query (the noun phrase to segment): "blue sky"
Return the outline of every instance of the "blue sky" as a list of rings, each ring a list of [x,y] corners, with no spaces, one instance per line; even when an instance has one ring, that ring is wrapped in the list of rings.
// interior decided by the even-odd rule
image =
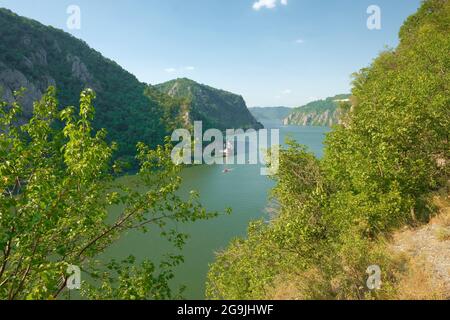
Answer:
[[[144,82],[155,84],[179,77],[187,77],[197,81],[243,95],[249,106],[298,106],[312,100],[350,91],[350,74],[366,66],[387,46],[394,47],[398,44],[398,31],[404,20],[418,9],[421,0],[85,0],[0,0],[0,6],[8,8],[19,14],[65,30],[82,39],[105,56],[114,60]],[[382,30],[368,30],[366,23],[369,16],[366,11],[370,5],[378,5],[381,9]],[[66,23],[69,16],[66,11],[69,5],[78,5],[81,10],[81,30],[68,30]]]

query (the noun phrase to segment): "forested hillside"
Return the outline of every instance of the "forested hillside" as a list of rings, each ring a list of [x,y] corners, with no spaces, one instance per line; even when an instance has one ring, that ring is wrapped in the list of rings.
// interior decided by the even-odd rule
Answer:
[[[206,127],[223,129],[232,128],[262,128],[249,112],[242,97],[185,79],[177,80],[156,86],[152,86],[139,82],[136,78],[113,61],[106,58],[82,41],[60,30],[43,25],[33,20],[21,17],[6,9],[0,9],[0,100],[15,101],[14,91],[25,88],[23,97],[19,99],[24,111],[19,120],[23,122],[31,118],[33,102],[39,100],[49,86],[55,86],[57,90],[57,97],[61,106],[78,105],[79,93],[86,88],[91,88],[96,92],[94,129],[98,130],[103,128],[107,129],[107,140],[119,144],[113,158],[125,160],[135,165],[136,146],[139,141],[153,147],[162,143],[165,136],[169,135],[173,129],[180,127],[189,127],[194,120],[203,120]]]
[[[262,124],[258,123],[249,111],[244,100],[241,96],[205,85],[201,84],[189,79],[184,78],[174,80],[161,84],[155,86],[156,89],[174,98],[181,99],[185,99],[188,103],[188,108],[184,110],[184,117],[191,122],[196,121],[203,121],[204,128],[216,128],[220,130],[233,129],[250,129],[248,128],[258,129],[262,128]]]
[[[371,299],[414,298],[406,288],[417,290],[412,281],[421,283],[412,266],[419,261],[407,261],[391,252],[386,245],[393,232],[407,226],[417,226],[427,222],[438,212],[431,199],[436,193],[448,199],[449,192],[450,72],[450,0],[426,0],[416,14],[407,19],[400,32],[400,44],[396,49],[384,52],[368,67],[355,74],[352,93],[353,101],[352,110],[327,137],[325,156],[321,161],[300,146],[293,143],[280,154],[280,170],[276,178],[277,186],[272,192],[277,211],[270,224],[258,220],[250,225],[247,239],[238,239],[217,256],[217,260],[210,268],[207,293],[210,298],[241,299],[254,299],[279,297],[293,299]],[[368,267],[375,265],[381,267],[382,281],[380,290],[370,290],[366,284]],[[423,298],[436,298],[433,291],[427,289],[421,292]]]
[[[341,104],[349,101],[350,95],[342,94],[322,100],[314,101],[304,106],[293,109],[291,113],[284,119],[284,124],[287,125],[314,126],[332,126],[340,123],[340,120],[343,115],[343,111],[340,107]]]
[[[88,87],[96,91],[97,97],[95,102],[96,112],[94,127],[97,129],[106,128],[108,132],[108,140],[117,142],[119,146],[116,156],[129,160],[135,158],[137,141],[142,141],[153,146],[161,143],[166,134],[165,125],[160,119],[165,107],[161,102],[150,99],[144,95],[146,84],[140,82],[131,74],[112,61],[106,58],[82,41],[60,30],[45,26],[33,20],[21,17],[5,9],[0,9],[0,77],[1,97],[11,102],[13,98],[13,92],[23,87],[27,89],[21,102],[24,107],[23,119],[31,118],[32,103],[40,98],[49,86],[57,86],[57,97],[61,105],[78,105],[79,92]]]

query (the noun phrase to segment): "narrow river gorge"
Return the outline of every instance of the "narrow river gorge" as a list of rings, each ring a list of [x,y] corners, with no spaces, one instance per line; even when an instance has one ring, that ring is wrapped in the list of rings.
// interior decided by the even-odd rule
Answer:
[[[274,185],[274,181],[260,174],[260,165],[217,165],[212,166],[202,165],[187,168],[182,171],[183,182],[180,192],[187,195],[191,190],[199,191],[201,203],[209,210],[223,212],[228,208],[232,209],[232,215],[223,215],[211,220],[176,225],[176,229],[190,235],[183,252],[186,261],[176,269],[175,278],[172,282],[174,287],[187,286],[183,296],[189,299],[204,299],[205,282],[209,263],[214,262],[214,253],[226,247],[234,237],[245,237],[248,223],[253,220],[267,217],[266,209],[270,190]],[[174,252],[172,246],[163,240],[156,232],[144,234],[137,232],[130,232],[105,253],[107,258],[121,259],[133,255],[140,259],[150,258],[154,260],[169,251]],[[305,145],[318,156],[322,156],[324,136],[330,129],[325,127],[308,127],[284,126],[280,123],[263,123],[267,129],[279,128],[281,143],[289,137]],[[224,173],[225,167],[230,169],[229,173]],[[134,177],[124,177],[125,181]]]

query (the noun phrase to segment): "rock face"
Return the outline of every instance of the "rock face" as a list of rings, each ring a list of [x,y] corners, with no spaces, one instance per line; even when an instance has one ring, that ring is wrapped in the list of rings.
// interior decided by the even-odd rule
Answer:
[[[317,101],[312,102],[302,107],[294,109],[290,115],[283,120],[284,125],[314,126],[332,126],[340,123],[342,114],[342,110],[339,108],[339,104],[343,102],[349,102],[350,95],[337,95],[337,96]]]
[[[203,121],[204,128],[216,128],[220,130],[233,129],[260,129],[263,127],[250,113],[242,96],[201,84],[189,79],[184,78],[174,80],[161,84],[155,86],[156,89],[174,98],[182,98],[187,99],[189,107],[185,112],[190,121]]]
[[[101,85],[95,81],[93,75],[89,71],[87,67],[80,58],[69,53],[66,58],[68,63],[71,64],[72,77],[80,81],[89,87],[97,91],[102,91]]]
[[[49,86],[43,84],[43,82],[35,84],[29,81],[25,75],[18,70],[10,69],[0,61],[0,100],[11,103],[15,101],[14,92],[22,88],[28,88],[21,99],[23,107],[24,116],[27,117],[31,116],[33,102],[41,98],[43,90]],[[47,78],[47,84],[53,84],[54,80],[51,78]]]
[[[286,125],[311,126],[332,126],[339,123],[339,111],[337,110],[331,111],[333,110],[327,110],[323,112],[312,111],[304,112],[296,112],[285,118],[283,123]]]

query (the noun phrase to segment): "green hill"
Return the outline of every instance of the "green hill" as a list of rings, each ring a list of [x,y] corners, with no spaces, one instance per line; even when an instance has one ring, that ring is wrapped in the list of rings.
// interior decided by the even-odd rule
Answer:
[[[173,98],[184,99],[188,102],[188,107],[185,111],[184,118],[190,121],[203,121],[204,128],[216,128],[221,130],[230,129],[247,129],[251,128],[258,129],[262,128],[262,124],[258,123],[249,111],[243,97],[229,92],[213,88],[186,78],[174,80],[161,84],[155,86],[155,88]]]
[[[286,125],[315,126],[332,126],[340,122],[341,111],[339,107],[340,102],[349,101],[350,95],[346,94],[342,94],[322,100],[314,101],[304,106],[294,109],[290,115],[283,120]]]

